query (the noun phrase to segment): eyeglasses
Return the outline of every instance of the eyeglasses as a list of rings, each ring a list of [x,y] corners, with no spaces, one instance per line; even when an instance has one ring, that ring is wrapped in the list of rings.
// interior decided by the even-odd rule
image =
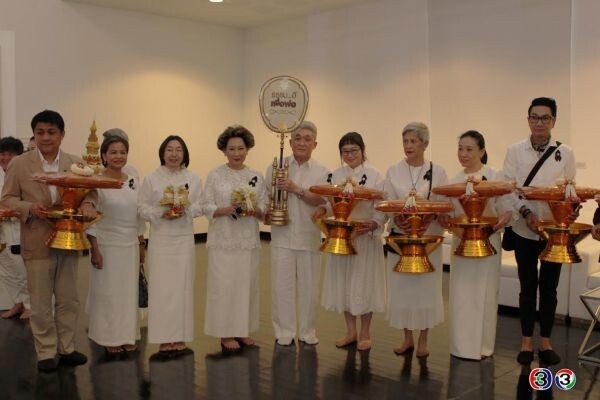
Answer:
[[[550,115],[544,115],[540,117],[540,116],[533,114],[534,115],[529,115],[527,118],[530,124],[536,124],[541,120],[544,125],[547,125],[555,118]]]
[[[343,156],[357,156],[360,151],[360,149],[352,149],[350,150],[343,150],[342,153]]]

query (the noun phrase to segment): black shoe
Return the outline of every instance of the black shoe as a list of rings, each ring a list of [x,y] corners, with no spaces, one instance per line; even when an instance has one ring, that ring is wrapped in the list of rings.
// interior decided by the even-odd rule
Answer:
[[[552,349],[542,350],[538,349],[538,352],[540,363],[544,365],[549,366],[558,364],[561,360],[557,353],[553,350]]]
[[[59,363],[63,365],[76,366],[85,364],[87,361],[87,357],[83,354],[77,351],[73,351],[72,353],[66,354],[61,354],[60,357]]]
[[[37,364],[37,367],[39,371],[44,372],[53,372],[57,369],[58,365],[58,364],[55,358],[48,358],[50,359],[39,360]]]
[[[534,358],[534,352],[532,351],[527,351],[523,350],[518,353],[517,360],[520,364],[524,365],[528,365],[532,363]]]

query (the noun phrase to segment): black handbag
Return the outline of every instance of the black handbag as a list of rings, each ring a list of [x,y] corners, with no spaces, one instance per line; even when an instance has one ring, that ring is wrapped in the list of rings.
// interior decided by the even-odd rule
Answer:
[[[523,187],[529,186],[529,185],[543,164],[549,157],[561,144],[561,142],[557,141],[557,146],[550,146],[535,164],[524,182]],[[513,230],[511,226],[507,226],[503,232],[501,245],[503,250],[508,251],[514,251],[515,247],[516,239],[517,234]]]
[[[148,308],[148,284],[143,264],[140,262],[139,271],[139,285],[138,300],[138,304],[139,308]]]

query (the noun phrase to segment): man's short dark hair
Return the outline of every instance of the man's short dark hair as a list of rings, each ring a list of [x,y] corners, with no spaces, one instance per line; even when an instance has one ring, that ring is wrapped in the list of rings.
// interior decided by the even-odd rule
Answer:
[[[56,126],[59,128],[60,132],[64,132],[65,123],[62,117],[58,112],[50,110],[45,110],[40,112],[34,116],[31,122],[31,128],[33,132],[38,123],[48,123]]]
[[[18,139],[10,136],[0,139],[0,152],[6,152],[14,154],[19,155],[23,153],[24,149],[23,143]]]
[[[532,100],[531,104],[529,107],[528,112],[528,116],[530,115],[531,111],[532,108],[536,106],[544,106],[549,107],[551,111],[552,117],[556,118],[557,114],[557,105],[555,100],[551,98],[545,97],[540,97]]]

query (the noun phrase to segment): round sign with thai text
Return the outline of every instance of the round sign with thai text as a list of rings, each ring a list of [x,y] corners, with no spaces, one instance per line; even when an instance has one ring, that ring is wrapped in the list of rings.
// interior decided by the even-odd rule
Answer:
[[[289,76],[279,76],[270,79],[264,83],[260,91],[259,98],[259,102],[261,115],[264,122],[270,130],[279,133],[289,133],[295,130],[303,121],[307,111],[308,105],[308,92],[304,83],[297,79]]]

